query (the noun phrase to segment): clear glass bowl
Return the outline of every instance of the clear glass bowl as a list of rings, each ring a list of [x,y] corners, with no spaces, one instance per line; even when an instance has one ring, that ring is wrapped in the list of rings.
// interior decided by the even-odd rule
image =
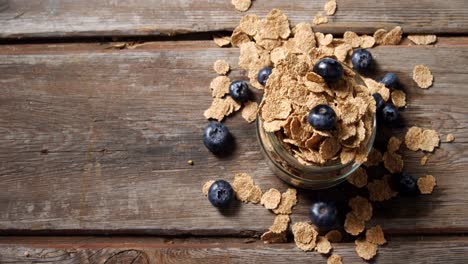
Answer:
[[[263,128],[263,123],[260,116],[257,116],[257,137],[263,153],[271,170],[280,178],[284,181],[298,188],[311,189],[318,190],[332,187],[344,181],[349,176],[359,168],[362,164],[352,161],[346,164],[342,164],[338,161],[332,164],[321,166],[304,165],[297,160],[284,146],[278,137],[274,132],[266,132]],[[371,151],[376,135],[376,118],[374,117],[371,135],[366,143],[367,151],[367,155]],[[360,77],[356,75],[362,85],[365,85]]]

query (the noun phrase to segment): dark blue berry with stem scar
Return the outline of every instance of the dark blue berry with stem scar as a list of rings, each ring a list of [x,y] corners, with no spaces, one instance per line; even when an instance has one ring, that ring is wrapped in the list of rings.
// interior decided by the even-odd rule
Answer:
[[[418,194],[418,191],[417,182],[414,177],[405,172],[402,172],[404,173],[394,175],[394,183],[395,183],[398,190],[402,195],[414,195]]]
[[[323,105],[318,105],[313,108],[310,112],[308,116],[308,121],[310,125],[316,129],[321,131],[330,130],[334,129],[336,125],[336,116],[335,112],[330,106],[321,104]]]
[[[372,95],[376,103],[376,111],[379,112],[384,108],[385,104],[385,102],[382,97],[379,93],[376,93],[372,94]]]
[[[216,154],[222,154],[228,152],[231,148],[233,140],[231,134],[226,126],[219,122],[212,122],[204,129],[203,140],[204,145],[213,153]]]
[[[334,59],[330,58],[324,58],[317,62],[314,66],[313,71],[329,82],[334,82],[339,80],[342,79],[343,73],[344,71],[342,66],[339,62]]]
[[[310,207],[309,212],[309,216],[313,224],[317,226],[321,230],[326,230],[332,228],[337,224],[338,220],[338,211],[336,205],[332,202],[316,202]]]
[[[365,49],[355,49],[353,53],[351,59],[352,64],[354,69],[360,72],[365,72],[369,70],[372,64],[373,60],[372,54],[367,50]]]
[[[272,72],[272,68],[270,67],[264,67],[264,68],[260,70],[257,76],[257,81],[263,86],[265,86],[268,79]]]
[[[222,180],[216,180],[210,187],[208,193],[208,198],[212,205],[216,207],[226,207],[232,202],[234,194],[232,187],[229,182]]]
[[[396,74],[394,73],[388,73],[384,75],[384,76],[380,81],[380,83],[383,83],[386,87],[391,88],[396,88],[398,85],[398,78]]]
[[[382,121],[387,125],[395,125],[399,119],[400,116],[398,110],[393,104],[389,103],[387,103],[381,111],[381,113],[380,111]]]
[[[247,101],[250,97],[250,91],[248,83],[245,81],[238,80],[240,81],[235,81],[230,84],[229,91],[230,96],[236,101],[240,102],[242,103]]]

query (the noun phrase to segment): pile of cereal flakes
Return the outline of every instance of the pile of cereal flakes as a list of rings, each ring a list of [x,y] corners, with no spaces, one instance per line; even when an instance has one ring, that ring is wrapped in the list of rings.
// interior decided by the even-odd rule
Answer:
[[[242,104],[235,101],[229,96],[230,79],[225,75],[231,70],[227,62],[221,59],[214,63],[214,70],[219,76],[215,77],[210,85],[213,103],[204,113],[205,118],[221,121],[227,116],[242,109],[242,117],[249,123],[255,121],[258,114],[262,119],[265,131],[280,132],[286,147],[293,149],[296,158],[306,164],[319,165],[333,159],[339,159],[343,163],[354,160],[364,164],[346,180],[356,188],[367,188],[369,197],[355,196],[348,200],[349,209],[344,222],[343,231],[356,238],[356,252],[363,260],[371,260],[377,253],[378,247],[387,243],[382,229],[379,225],[366,228],[366,223],[372,219],[373,203],[385,201],[399,195],[392,185],[391,174],[402,173],[404,162],[400,149],[403,142],[409,150],[431,152],[440,145],[440,137],[435,130],[413,127],[408,130],[404,139],[393,136],[388,141],[386,150],[383,154],[374,147],[368,156],[362,145],[370,134],[372,119],[375,113],[375,103],[372,94],[379,93],[385,101],[390,101],[399,108],[406,106],[406,96],[403,91],[389,88],[383,84],[364,77],[365,86],[356,82],[353,71],[345,67],[344,82],[338,87],[329,87],[323,79],[311,71],[314,63],[325,57],[332,57],[347,65],[351,65],[349,58],[355,48],[371,48],[377,45],[396,45],[400,43],[403,32],[399,26],[389,30],[379,29],[371,36],[345,32],[343,38],[336,38],[332,35],[313,31],[311,24],[301,22],[291,29],[287,15],[275,8],[263,20],[254,14],[245,15],[230,36],[215,36],[214,41],[220,47],[232,45],[240,48],[239,67],[247,72],[251,86],[265,91],[260,105],[253,101]],[[250,175],[238,172],[231,183],[237,199],[245,203],[260,204],[276,215],[273,223],[260,238],[266,243],[286,243],[288,228],[292,232],[296,246],[303,251],[314,251],[329,256],[327,263],[342,263],[342,257],[333,253],[332,243],[339,243],[343,236],[341,230],[333,230],[321,235],[316,227],[307,222],[291,222],[290,216],[297,201],[297,190],[290,188],[283,192],[273,188],[263,192]],[[321,103],[332,105],[340,121],[336,133],[322,132],[313,129],[304,118],[312,107]],[[433,77],[429,68],[423,65],[415,65],[412,78],[420,88],[427,89],[432,85]],[[437,181],[431,174],[417,179],[417,185],[421,194],[431,194]],[[368,181],[367,169],[382,165],[390,173]],[[271,66],[273,70],[264,88],[257,80],[257,73],[266,66]],[[436,40],[436,35],[422,36],[409,36],[410,40],[419,45],[433,44]],[[231,0],[238,10],[245,11],[251,6],[251,0]],[[337,8],[335,0],[331,0],[323,7],[326,15],[333,15]],[[313,20],[314,24],[326,23],[327,17],[319,12]],[[214,181],[204,183],[203,192],[206,196],[209,188]],[[448,134],[445,142],[454,142],[454,135]],[[425,165],[429,158],[425,155],[421,160],[421,165]]]

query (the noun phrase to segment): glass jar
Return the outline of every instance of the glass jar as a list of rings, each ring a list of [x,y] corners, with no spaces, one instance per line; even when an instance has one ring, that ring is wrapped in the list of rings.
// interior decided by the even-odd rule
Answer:
[[[301,188],[318,190],[332,187],[344,181],[349,176],[359,168],[361,164],[354,161],[343,164],[339,161],[322,166],[305,165],[301,163],[288,151],[275,133],[276,132],[266,132],[263,127],[263,123],[260,116],[257,116],[257,124],[256,122],[257,135],[260,146],[270,168],[280,179],[296,187]],[[371,151],[376,135],[376,119],[374,115],[371,135],[365,144],[367,149],[367,155]],[[356,78],[360,84],[365,85],[361,78],[356,75]]]

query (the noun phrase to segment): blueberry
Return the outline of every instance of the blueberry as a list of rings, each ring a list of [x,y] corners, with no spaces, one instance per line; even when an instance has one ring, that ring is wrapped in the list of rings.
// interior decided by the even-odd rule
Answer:
[[[268,79],[272,72],[272,68],[270,67],[264,67],[264,68],[260,70],[257,77],[257,81],[263,86],[265,86]]]
[[[309,212],[309,216],[313,224],[317,226],[321,230],[326,230],[332,228],[337,224],[338,216],[338,212],[337,208],[335,204],[331,202],[316,202],[310,207]]]
[[[379,112],[384,108],[385,104],[385,102],[382,97],[379,93],[375,93],[371,95],[373,96],[376,103],[376,111]]]
[[[326,105],[316,105],[310,112],[308,116],[308,121],[311,126],[318,130],[324,131],[325,130],[331,130],[335,128],[336,122],[336,116],[335,112],[330,106]]]
[[[353,53],[351,58],[352,64],[354,69],[360,72],[365,72],[369,70],[371,66],[373,61],[372,54],[368,51],[365,49],[356,49]]]
[[[204,129],[203,140],[204,144],[209,150],[215,154],[220,154],[229,150],[231,146],[233,140],[231,135],[227,127],[222,124],[218,122],[212,122]]]
[[[389,103],[387,103],[381,111],[380,113],[382,121],[387,125],[394,125],[399,119],[399,115],[400,117],[398,110],[393,104]]]
[[[402,172],[404,173],[394,175],[396,181],[394,181],[399,192],[403,195],[414,195],[418,193],[417,181],[410,175],[405,172]]]
[[[240,81],[235,81],[230,84],[229,91],[230,96],[235,100],[239,102],[245,102],[249,99],[250,95],[250,92],[248,84],[246,81],[242,81],[238,80]]]
[[[208,193],[208,198],[212,205],[216,207],[226,207],[232,202],[234,194],[232,187],[229,182],[222,180],[216,180],[210,187]]]
[[[322,77],[327,81],[332,82],[337,81],[341,79],[344,71],[342,65],[337,61],[331,58],[324,58],[317,62],[314,67],[313,71]]]
[[[383,83],[386,87],[391,88],[396,88],[398,85],[398,78],[396,74],[394,73],[387,73],[380,81],[380,83]]]

